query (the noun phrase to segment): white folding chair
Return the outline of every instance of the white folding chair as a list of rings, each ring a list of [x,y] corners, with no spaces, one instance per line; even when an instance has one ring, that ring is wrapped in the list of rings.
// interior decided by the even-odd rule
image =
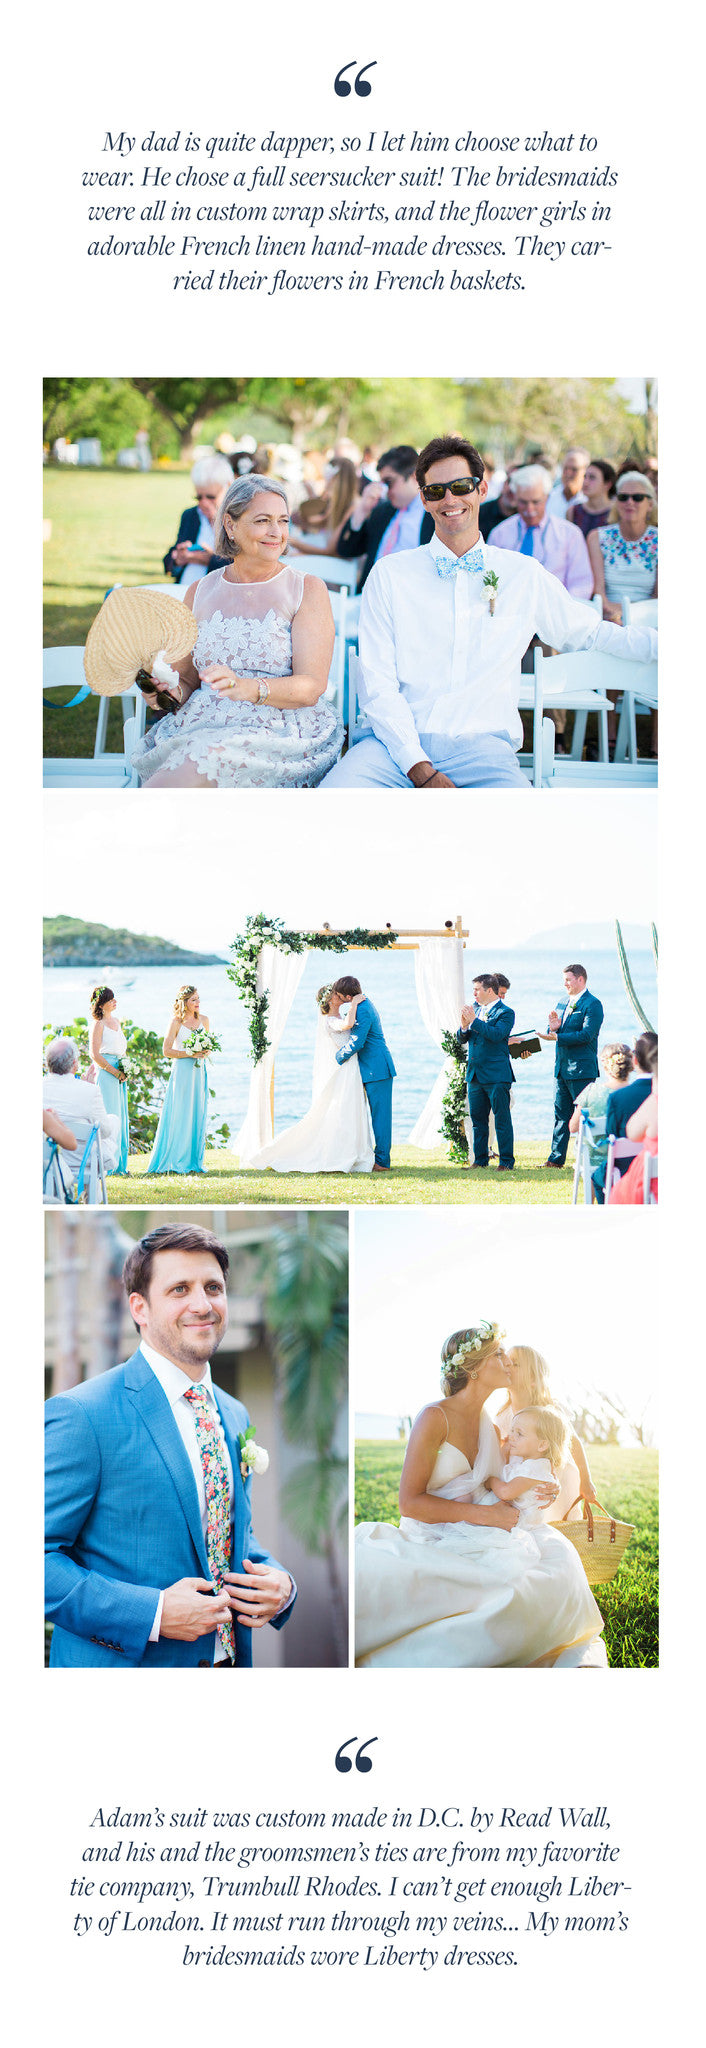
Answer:
[[[74,1154],[63,1153],[60,1158],[65,1182],[71,1175],[76,1201],[84,1198],[89,1205],[107,1205],[106,1180],[100,1129],[86,1119],[65,1115],[62,1108],[62,1119],[76,1136],[79,1150]]]
[[[346,561],[339,557],[314,554],[296,555],[296,540],[291,537],[289,550],[285,558],[285,565],[290,564],[304,574],[313,574],[325,581],[329,587],[344,590],[352,596],[355,594],[358,577],[358,564],[356,560]]]
[[[63,1178],[58,1147],[54,1141],[44,1135],[43,1142],[43,1206],[63,1206],[65,1202],[65,1189],[71,1177],[69,1172],[65,1182]]]
[[[657,1204],[657,1192],[652,1190],[652,1184],[657,1180],[658,1172],[658,1155],[653,1155],[646,1151],[644,1155],[643,1200],[644,1206],[652,1206]]]
[[[604,1187],[604,1198],[607,1206],[612,1188],[621,1177],[615,1162],[621,1160],[627,1163],[635,1157],[641,1150],[641,1145],[632,1143],[625,1139],[610,1134],[607,1143],[606,1169]]]
[[[520,708],[533,709],[535,728],[535,759],[537,722],[551,709],[572,709],[575,713],[571,759],[581,762],[588,714],[595,711],[598,719],[599,759],[603,764],[609,761],[608,726],[609,699],[606,694],[603,672],[604,657],[589,651],[545,657],[540,646],[534,649],[534,672],[532,684],[521,688]]]
[[[348,658],[348,719],[347,728],[349,749],[360,739],[370,734],[372,729],[365,717],[358,707],[358,690],[360,666],[360,655],[351,648]]]
[[[632,764],[637,762],[637,743],[636,714],[638,710],[650,714],[657,706],[657,663],[649,665],[653,672],[649,679],[645,696],[640,696],[637,690],[623,695],[613,759],[619,763],[629,759]],[[631,625],[642,625],[658,629],[658,599],[647,599],[638,601],[622,598],[622,624],[626,629]]]
[[[329,594],[334,619],[335,633],[334,647],[326,694],[335,705],[340,717],[343,717],[345,682],[346,654],[347,594],[345,589],[336,590],[330,589]]]
[[[593,1200],[592,1171],[589,1137],[590,1132],[594,1138],[605,1134],[605,1118],[592,1118],[586,1110],[582,1108],[576,1144],[576,1153],[572,1191],[572,1204],[577,1206],[579,1199],[579,1189],[583,1183],[583,1198],[586,1205],[590,1206]]]

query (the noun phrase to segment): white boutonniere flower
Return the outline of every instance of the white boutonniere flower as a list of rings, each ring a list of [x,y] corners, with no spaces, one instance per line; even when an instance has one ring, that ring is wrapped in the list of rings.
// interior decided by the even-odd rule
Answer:
[[[488,593],[488,607],[491,618],[494,615],[497,597],[499,589],[499,578],[496,572],[491,570],[485,573],[483,580],[483,587]]]
[[[269,1454],[265,1448],[257,1444],[255,1426],[251,1425],[246,1432],[240,1434],[238,1440],[240,1452],[240,1467],[241,1475],[245,1480],[251,1473],[257,1476],[262,1476],[267,1470],[269,1466]]]

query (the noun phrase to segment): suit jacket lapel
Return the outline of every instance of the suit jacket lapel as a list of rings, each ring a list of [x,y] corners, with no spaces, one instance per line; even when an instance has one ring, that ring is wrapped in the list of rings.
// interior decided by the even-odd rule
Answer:
[[[200,1564],[202,1577],[210,1577],[197,1490],[191,1465],[176,1423],[164,1392],[142,1353],[138,1350],[126,1370],[125,1386],[127,1395],[139,1412],[140,1416],[165,1464],[177,1492]]]

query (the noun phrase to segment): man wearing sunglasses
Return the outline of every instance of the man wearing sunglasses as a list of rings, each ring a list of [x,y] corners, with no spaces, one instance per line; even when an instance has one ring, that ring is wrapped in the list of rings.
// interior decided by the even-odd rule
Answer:
[[[481,455],[466,439],[446,434],[430,442],[420,455],[415,473],[421,497],[436,529],[430,544],[378,559],[362,593],[360,625],[361,682],[358,696],[372,732],[351,748],[319,786],[378,788],[529,787],[516,758],[523,737],[518,705],[521,659],[534,634],[561,651],[595,649],[633,660],[656,660],[657,634],[649,628],[624,629],[601,621],[596,610],[571,597],[534,556],[504,552],[484,543],[479,534],[479,507],[487,492]]]

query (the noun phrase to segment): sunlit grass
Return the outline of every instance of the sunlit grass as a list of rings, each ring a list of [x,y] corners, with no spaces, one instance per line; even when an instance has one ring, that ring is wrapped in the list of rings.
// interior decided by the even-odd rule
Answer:
[[[499,1174],[493,1165],[481,1173],[450,1165],[445,1150],[426,1152],[407,1146],[393,1148],[390,1174],[284,1174],[241,1170],[234,1155],[226,1151],[206,1151],[204,1175],[146,1177],[147,1156],[131,1156],[128,1177],[108,1180],[109,1202],[127,1205],[138,1196],[149,1193],[150,1202],[177,1204],[225,1203],[229,1205],[286,1203],[310,1206],[381,1205],[503,1204],[566,1205],[571,1199],[572,1169],[541,1171],[547,1140],[519,1143],[515,1172]]]

